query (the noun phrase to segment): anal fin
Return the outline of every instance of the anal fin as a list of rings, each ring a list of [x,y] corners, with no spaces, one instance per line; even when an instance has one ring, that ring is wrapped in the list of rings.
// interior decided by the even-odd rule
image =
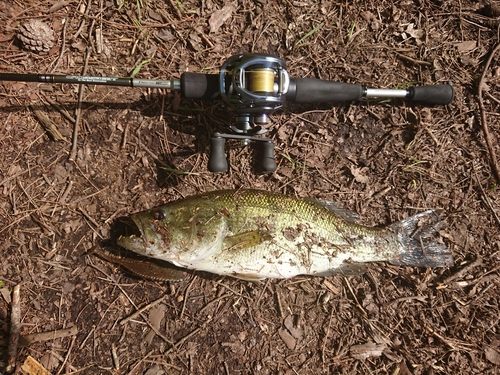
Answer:
[[[332,269],[319,273],[312,275],[315,276],[326,277],[335,275],[354,276],[361,275],[367,272],[369,265],[365,263],[343,263],[340,267]]]

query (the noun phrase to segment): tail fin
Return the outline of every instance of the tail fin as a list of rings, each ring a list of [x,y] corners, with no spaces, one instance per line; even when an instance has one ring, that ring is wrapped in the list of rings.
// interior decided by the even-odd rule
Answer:
[[[397,234],[401,249],[398,258],[391,261],[392,264],[413,266],[418,267],[444,267],[453,265],[453,258],[450,250],[443,244],[436,241],[437,230],[441,227],[442,222],[440,218],[442,210],[429,210],[416,215],[397,223],[393,224],[391,227]]]

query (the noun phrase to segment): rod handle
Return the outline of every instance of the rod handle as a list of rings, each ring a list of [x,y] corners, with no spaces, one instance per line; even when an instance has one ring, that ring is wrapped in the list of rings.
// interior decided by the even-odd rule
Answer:
[[[215,136],[210,138],[210,154],[208,164],[208,171],[216,173],[223,173],[228,171],[228,164],[227,159],[225,153],[225,138]]]
[[[450,84],[439,84],[437,85],[433,85],[415,86],[408,89],[408,93],[407,100],[412,102],[416,102],[425,104],[440,105],[447,105],[453,100],[454,96],[454,87]]]
[[[299,103],[316,103],[333,102],[354,101],[362,99],[364,92],[363,87],[359,84],[352,84],[329,81],[311,78],[296,78],[290,80],[290,84],[289,89],[286,95],[286,99],[292,102]]]
[[[186,72],[181,75],[181,94],[184,98],[191,99],[215,100],[220,98],[219,79],[219,74],[206,74]]]

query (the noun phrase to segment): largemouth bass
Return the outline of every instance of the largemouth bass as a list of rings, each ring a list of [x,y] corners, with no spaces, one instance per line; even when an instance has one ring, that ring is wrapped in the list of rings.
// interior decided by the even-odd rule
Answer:
[[[140,236],[120,236],[116,244],[140,255],[169,262],[179,267],[252,280],[268,278],[289,278],[300,275],[328,276],[337,273],[350,273],[360,264],[383,261],[393,264],[421,267],[442,267],[454,265],[450,250],[444,245],[433,240],[439,220],[438,212],[433,210],[424,212],[383,228],[371,228],[357,224],[349,214],[332,204],[309,199],[303,199],[257,190],[222,190],[197,195],[146,211],[130,215],[140,232]]]

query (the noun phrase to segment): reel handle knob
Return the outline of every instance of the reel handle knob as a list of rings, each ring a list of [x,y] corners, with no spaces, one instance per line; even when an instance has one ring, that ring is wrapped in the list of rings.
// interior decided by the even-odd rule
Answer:
[[[259,142],[260,147],[258,151],[259,151],[260,155],[258,156],[260,160],[256,165],[256,172],[264,174],[265,173],[272,173],[277,169],[277,165],[275,160],[274,149],[274,145],[272,141],[265,141],[263,142]]]
[[[228,164],[227,159],[225,155],[225,139],[221,137],[215,136],[210,138],[210,154],[208,164],[208,171],[216,173],[223,173],[228,171]]]

